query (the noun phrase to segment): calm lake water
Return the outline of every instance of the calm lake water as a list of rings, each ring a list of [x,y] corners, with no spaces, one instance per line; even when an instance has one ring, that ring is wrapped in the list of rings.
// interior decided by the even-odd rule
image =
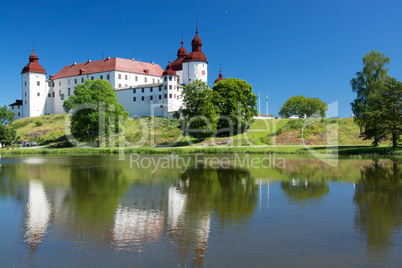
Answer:
[[[338,166],[333,167],[313,158],[261,155],[199,156],[148,156],[126,155],[124,160],[117,156],[38,156],[6,157],[0,158],[0,267],[300,267],[402,267],[402,163],[389,160],[339,160]]]

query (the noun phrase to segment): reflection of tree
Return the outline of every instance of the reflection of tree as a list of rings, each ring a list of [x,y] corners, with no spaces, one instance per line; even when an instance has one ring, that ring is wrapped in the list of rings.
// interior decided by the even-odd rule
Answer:
[[[382,165],[376,162],[371,166],[365,168],[361,173],[361,179],[356,185],[354,199],[358,212],[355,218],[355,224],[362,235],[366,236],[367,249],[369,254],[376,258],[385,258],[388,250],[392,245],[392,235],[395,228],[400,228],[402,219],[402,188],[401,169],[395,161],[392,165]]]
[[[76,222],[77,231],[82,231],[82,227],[87,230],[99,230],[98,226],[103,224],[112,223],[121,196],[126,192],[129,187],[129,183],[121,173],[121,169],[105,168],[100,166],[76,167],[71,170],[71,190],[66,196],[65,201],[71,210],[70,213],[74,213],[73,217]],[[87,226],[82,226],[83,223]]]
[[[298,202],[306,201],[310,202],[315,201],[320,201],[323,197],[329,193],[329,188],[326,183],[319,183],[313,182],[315,183],[293,182],[281,182],[280,184],[281,188],[288,197],[292,200]]]
[[[214,209],[221,222],[226,224],[229,222],[235,225],[244,225],[244,218],[251,217],[257,202],[258,196],[258,188],[255,184],[248,171],[236,169],[207,169],[199,168],[197,169],[190,169],[182,174],[180,185],[175,189],[186,198],[184,210],[182,214],[177,217],[177,223],[171,224],[169,231],[173,242],[179,244],[180,255],[183,259],[190,254],[196,263],[192,264],[197,267],[202,266],[204,255],[206,251],[208,241],[210,221],[210,214]]]

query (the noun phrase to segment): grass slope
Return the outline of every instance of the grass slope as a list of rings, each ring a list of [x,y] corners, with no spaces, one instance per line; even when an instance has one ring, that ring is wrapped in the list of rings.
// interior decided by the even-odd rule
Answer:
[[[130,119],[125,128],[126,148],[132,148],[140,146],[145,147],[191,147],[192,153],[200,148],[211,147],[228,148],[224,150],[231,151],[230,147],[249,147],[254,146],[254,148],[244,149],[245,152],[268,152],[268,149],[256,148],[268,145],[279,146],[275,149],[271,147],[271,152],[294,153],[302,153],[303,145],[353,145],[348,150],[375,150],[366,146],[371,144],[371,141],[364,141],[359,137],[360,131],[358,126],[353,122],[353,118],[331,119],[318,119],[311,123],[303,120],[291,120],[287,119],[269,120],[260,119],[253,122],[247,132],[228,138],[207,138],[198,143],[195,139],[182,136],[179,127],[179,120],[151,117]],[[44,145],[48,147],[69,147],[65,134],[65,121],[66,115],[58,114],[16,120],[13,125],[20,139],[27,141],[36,141],[40,145]],[[383,141],[382,146],[388,146],[391,142]],[[281,145],[292,145],[296,148],[287,148]],[[379,147],[376,153],[381,153],[384,147]],[[340,151],[346,152],[346,147],[340,147]],[[326,135],[331,132],[332,137]],[[361,145],[365,147],[355,147]]]

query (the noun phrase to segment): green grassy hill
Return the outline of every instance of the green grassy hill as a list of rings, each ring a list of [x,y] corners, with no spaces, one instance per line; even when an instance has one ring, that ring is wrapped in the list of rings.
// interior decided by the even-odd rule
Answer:
[[[236,135],[230,138],[218,138],[216,139],[208,138],[197,144],[201,146],[230,145],[238,146],[267,145],[299,145],[303,144],[314,145],[336,144],[343,145],[370,145],[372,141],[364,141],[359,137],[360,131],[358,126],[354,123],[352,118],[342,118],[340,119],[318,119],[311,122],[300,119],[292,120],[288,119],[270,120],[259,119],[254,121],[246,133]],[[129,142],[128,147],[141,145],[150,146],[183,146],[188,145],[188,140],[192,143],[197,143],[196,139],[183,137],[179,128],[179,121],[173,119],[151,117],[147,118],[134,119],[130,118],[128,123],[125,128],[125,139]],[[20,119],[13,122],[14,127],[20,140],[29,141],[36,141],[39,145],[43,145],[51,147],[68,147],[69,144],[65,136],[65,123],[66,115],[60,114],[55,115],[48,115],[37,117]],[[388,145],[390,141],[383,141],[382,145]]]

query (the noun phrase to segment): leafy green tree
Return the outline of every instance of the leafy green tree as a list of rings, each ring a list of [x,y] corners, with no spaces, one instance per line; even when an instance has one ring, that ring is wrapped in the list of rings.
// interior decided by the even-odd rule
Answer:
[[[77,85],[74,91],[74,95],[70,96],[68,100],[63,103],[63,107],[66,112],[74,111],[71,121],[71,131],[78,140],[86,140],[90,143],[94,143],[96,137],[103,134],[102,128],[104,131],[105,137],[109,137],[112,130],[118,132],[119,128],[120,120],[124,120],[128,118],[128,113],[125,111],[123,106],[117,102],[116,94],[112,86],[109,82],[99,79],[97,80],[86,80],[84,84]]]
[[[322,116],[320,117],[325,117],[328,107],[326,103],[322,101],[318,98],[311,98],[299,95],[291,97],[286,101],[282,107],[280,107],[279,115],[286,117],[293,115],[297,115],[303,118],[304,114],[308,117],[315,115]]]
[[[4,107],[0,107],[0,143],[5,144],[10,144],[14,140],[16,136],[16,132],[12,126],[11,123],[14,119],[14,117],[15,113],[8,109],[6,105],[2,106]]]
[[[16,136],[16,131],[11,127],[0,124],[0,143],[3,144],[8,144],[12,143]]]
[[[2,125],[6,125],[10,123],[14,120],[15,113],[8,109],[6,105],[2,106],[4,107],[0,107],[0,122]]]
[[[216,94],[215,98],[213,100],[214,105],[219,108],[221,117],[218,122],[218,129],[233,129],[233,134],[242,133],[246,131],[248,127],[252,122],[254,116],[258,115],[256,107],[257,103],[257,97],[252,91],[252,86],[243,80],[232,78],[227,78],[214,85],[213,90]]]
[[[192,83],[184,87],[182,92],[183,100],[183,106],[174,114],[174,118],[182,120],[182,128],[185,132],[190,131],[197,134],[198,140],[201,140],[201,136],[214,133],[217,129],[217,123],[219,111],[217,107],[214,106],[213,102],[214,96],[214,92],[210,89],[206,83],[199,80],[197,80]]]
[[[398,140],[402,132],[402,83],[393,78],[387,76],[385,80],[374,83],[372,91],[367,95],[366,102],[367,106],[362,114],[365,119],[364,132],[361,134],[367,139],[373,137],[389,138],[392,142],[392,145],[395,149],[398,145]]]
[[[362,136],[365,139],[369,139],[374,138],[373,145],[377,146],[380,139],[384,137],[384,136],[375,119],[370,116],[372,116],[371,112],[366,113],[368,109],[379,109],[380,106],[372,107],[373,103],[368,102],[369,95],[378,89],[379,85],[386,80],[388,69],[386,67],[390,62],[390,58],[378,51],[376,52],[373,50],[363,57],[363,70],[356,73],[356,78],[353,78],[350,82],[352,89],[357,95],[356,99],[351,104],[355,122],[359,125],[362,130]]]

